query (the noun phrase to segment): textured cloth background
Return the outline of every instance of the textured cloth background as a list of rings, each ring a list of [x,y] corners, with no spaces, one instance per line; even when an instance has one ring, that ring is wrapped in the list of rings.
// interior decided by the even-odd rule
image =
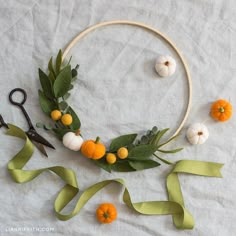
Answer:
[[[196,220],[196,227],[191,231],[181,231],[176,229],[172,222],[171,216],[148,216],[138,215],[123,204],[121,198],[122,188],[116,185],[112,185],[102,191],[86,205],[79,215],[66,222],[57,221],[53,211],[54,200],[59,189],[63,186],[63,182],[51,173],[45,173],[30,183],[20,185],[13,182],[6,169],[8,161],[21,148],[23,143],[17,139],[5,136],[2,129],[0,137],[0,187],[0,235],[133,235],[192,235],[223,236],[236,235],[236,189],[236,167],[235,158],[236,154],[235,116],[227,123],[215,123],[208,116],[210,105],[214,100],[221,98],[229,99],[235,107],[236,99],[235,91],[236,53],[235,45],[236,37],[236,3],[232,1],[181,0],[177,1],[145,0],[116,1],[104,0],[54,1],[0,0],[0,85],[1,101],[0,112],[6,121],[27,129],[27,124],[19,110],[8,103],[8,92],[15,87],[23,87],[28,93],[28,99],[25,106],[34,122],[42,121],[49,122],[39,107],[37,92],[39,85],[37,71],[38,67],[45,69],[50,56],[56,55],[59,49],[64,48],[73,37],[88,26],[107,20],[129,19],[145,23],[158,29],[171,38],[182,52],[188,63],[192,75],[193,85],[193,104],[190,116],[180,137],[172,147],[183,146],[184,150],[180,153],[167,157],[172,160],[187,159],[224,162],[223,179],[181,175],[180,180],[186,205]],[[79,76],[69,102],[81,117],[83,135],[87,138],[94,138],[98,134],[105,143],[118,135],[133,132],[141,132],[155,125],[161,128],[170,127],[173,131],[179,124],[186,108],[187,90],[186,78],[175,54],[164,41],[141,29],[130,26],[110,26],[92,33],[78,43],[70,52],[73,56],[72,64],[80,63]],[[81,190],[98,181],[118,177],[124,178],[129,188],[134,202],[149,200],[166,200],[165,178],[170,168],[164,165],[158,168],[134,173],[115,173],[109,174],[98,168],[81,156],[64,148],[60,142],[52,135],[39,130],[41,134],[57,147],[55,151],[47,149],[50,159],[43,158],[38,150],[27,165],[27,169],[60,165],[72,168],[76,171]],[[199,146],[190,146],[185,139],[185,131],[188,125],[195,122],[205,122],[210,132],[210,137],[206,144]],[[162,54],[170,54],[177,59],[177,71],[173,77],[164,79],[159,78],[153,69],[156,57]],[[117,221],[110,225],[101,225],[95,220],[94,212],[99,203],[110,201],[117,205],[119,216]],[[49,233],[41,232],[6,232],[9,227],[51,227],[55,230]],[[72,209],[72,205],[65,210]]]

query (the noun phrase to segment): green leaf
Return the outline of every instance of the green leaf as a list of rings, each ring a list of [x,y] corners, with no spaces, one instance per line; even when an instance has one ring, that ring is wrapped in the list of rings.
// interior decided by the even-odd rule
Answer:
[[[54,83],[54,86],[53,86],[55,97],[58,98],[64,96],[68,91],[70,87],[71,83],[71,66],[69,65],[63,68],[63,69],[57,77]]]
[[[155,125],[152,129],[152,131],[155,135],[158,131],[158,129]]]
[[[77,115],[71,107],[69,107],[67,111],[69,113],[70,113],[73,119],[73,121],[71,125],[70,125],[73,130],[78,130],[80,128],[81,124],[81,123],[78,116]]]
[[[77,68],[76,70],[75,68],[71,70],[72,76],[72,77],[75,81],[77,78],[77,73],[78,75]]]
[[[140,145],[133,148],[129,153],[128,157],[129,159],[138,160],[147,160],[157,149],[158,148],[153,145],[147,144],[149,145]]]
[[[63,136],[68,132],[73,132],[71,129],[59,128],[55,129],[52,129],[54,133],[55,133],[59,140],[62,140]]]
[[[53,101],[48,99],[40,89],[38,92],[39,96],[39,100],[41,108],[43,111],[45,113],[49,115],[50,115],[51,111],[57,108],[57,106]]]
[[[63,51],[59,50],[56,60],[56,74],[57,76],[60,72],[60,70],[62,62],[62,52]]]
[[[36,125],[37,128],[44,128],[44,124],[40,122],[37,122]]]
[[[119,172],[128,172],[135,171],[135,169],[131,167],[128,161],[123,161],[121,162],[117,162],[111,165],[110,165],[112,170]]]
[[[48,64],[48,68],[49,72],[51,72],[52,73],[54,77],[56,77],[55,70],[54,72],[53,64],[52,57],[51,57]]]
[[[162,158],[158,156],[154,153],[153,155],[164,163],[170,165],[174,163],[166,159]]]
[[[141,137],[141,144],[148,144],[149,140],[148,136],[145,135]]]
[[[157,162],[152,160],[147,160],[145,161],[129,161],[130,166],[136,170],[140,170],[152,168],[156,167],[160,165],[161,164]]]
[[[109,148],[110,152],[116,152],[120,147],[124,147],[129,145],[132,144],[137,136],[137,134],[130,134],[126,135],[123,135],[116,138],[112,140],[112,141]]]
[[[53,84],[55,80],[55,78],[54,74],[50,71],[48,77],[52,83]]]
[[[44,127],[45,130],[52,130],[53,128],[52,124],[48,123],[50,124],[45,124]]]
[[[71,83],[69,89],[70,90],[72,90],[74,87]]]
[[[63,101],[59,103],[59,109],[61,110],[65,110],[68,106],[67,102]]]
[[[73,77],[71,80],[72,83],[76,81],[77,79],[77,77]]]
[[[39,76],[40,81],[42,89],[45,95],[49,98],[53,98],[52,88],[52,84],[50,80],[46,74],[39,68],[38,70]]]
[[[70,94],[70,93],[67,92],[63,97],[64,100],[67,100],[69,98]]]
[[[96,160],[92,160],[93,162],[94,163],[99,167],[110,173],[111,173],[111,165],[108,163],[107,163],[105,158],[101,158],[103,159]]]
[[[159,148],[167,144],[179,136],[179,134],[178,134],[174,136],[170,138],[170,139],[163,143],[159,145],[158,144],[158,148]]]
[[[127,144],[127,148],[129,151],[135,147],[136,146],[132,143],[128,145]]]
[[[158,149],[157,151],[164,153],[176,153],[184,149],[182,148],[176,148],[178,149],[168,150],[164,150]]]
[[[159,145],[158,144],[160,140],[163,136],[169,129],[170,128],[167,128],[162,130],[157,132],[151,142],[151,144],[155,145]]]

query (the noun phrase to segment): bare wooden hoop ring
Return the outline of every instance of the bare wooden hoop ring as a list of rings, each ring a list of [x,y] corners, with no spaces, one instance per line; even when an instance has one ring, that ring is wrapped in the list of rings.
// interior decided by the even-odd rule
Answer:
[[[64,52],[62,56],[63,61],[64,59],[72,47],[83,37],[92,31],[96,29],[100,28],[104,26],[120,24],[131,25],[140,27],[150,31],[156,34],[165,40],[174,50],[180,58],[185,70],[186,75],[188,84],[188,102],[185,114],[183,119],[179,126],[175,132],[172,137],[178,134],[184,125],[187,119],[190,112],[192,95],[192,84],[189,69],[186,62],[178,48],[175,45],[170,39],[161,32],[152,27],[149,26],[145,24],[133,21],[123,20],[118,20],[116,21],[108,21],[97,24],[90,27],[89,27],[77,35],[69,44],[64,51]]]

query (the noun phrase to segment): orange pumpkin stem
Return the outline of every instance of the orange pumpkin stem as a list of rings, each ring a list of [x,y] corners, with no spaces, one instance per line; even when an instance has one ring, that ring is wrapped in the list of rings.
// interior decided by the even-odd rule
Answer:
[[[75,133],[76,136],[79,136],[81,132],[80,133],[80,129],[78,129]]]
[[[103,215],[105,219],[106,217],[106,219],[109,218],[109,215],[106,211]]]
[[[219,110],[222,114],[224,112],[224,108],[222,107],[220,107]]]
[[[97,137],[95,141],[95,145],[96,144],[100,141],[100,137]]]

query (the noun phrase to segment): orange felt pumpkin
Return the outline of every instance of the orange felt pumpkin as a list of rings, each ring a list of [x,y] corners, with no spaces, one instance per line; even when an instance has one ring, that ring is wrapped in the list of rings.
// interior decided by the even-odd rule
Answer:
[[[117,217],[117,211],[114,205],[110,203],[105,203],[101,204],[97,209],[96,212],[96,216],[98,221],[105,224],[110,223],[116,219]]]
[[[232,106],[228,101],[221,99],[216,101],[212,104],[211,111],[211,116],[216,120],[222,122],[227,121],[232,115]]]
[[[95,141],[93,140],[88,140],[83,143],[80,150],[83,155],[89,158],[96,160],[101,158],[105,155],[106,151],[106,147],[100,142],[99,143],[100,138],[98,136]]]

